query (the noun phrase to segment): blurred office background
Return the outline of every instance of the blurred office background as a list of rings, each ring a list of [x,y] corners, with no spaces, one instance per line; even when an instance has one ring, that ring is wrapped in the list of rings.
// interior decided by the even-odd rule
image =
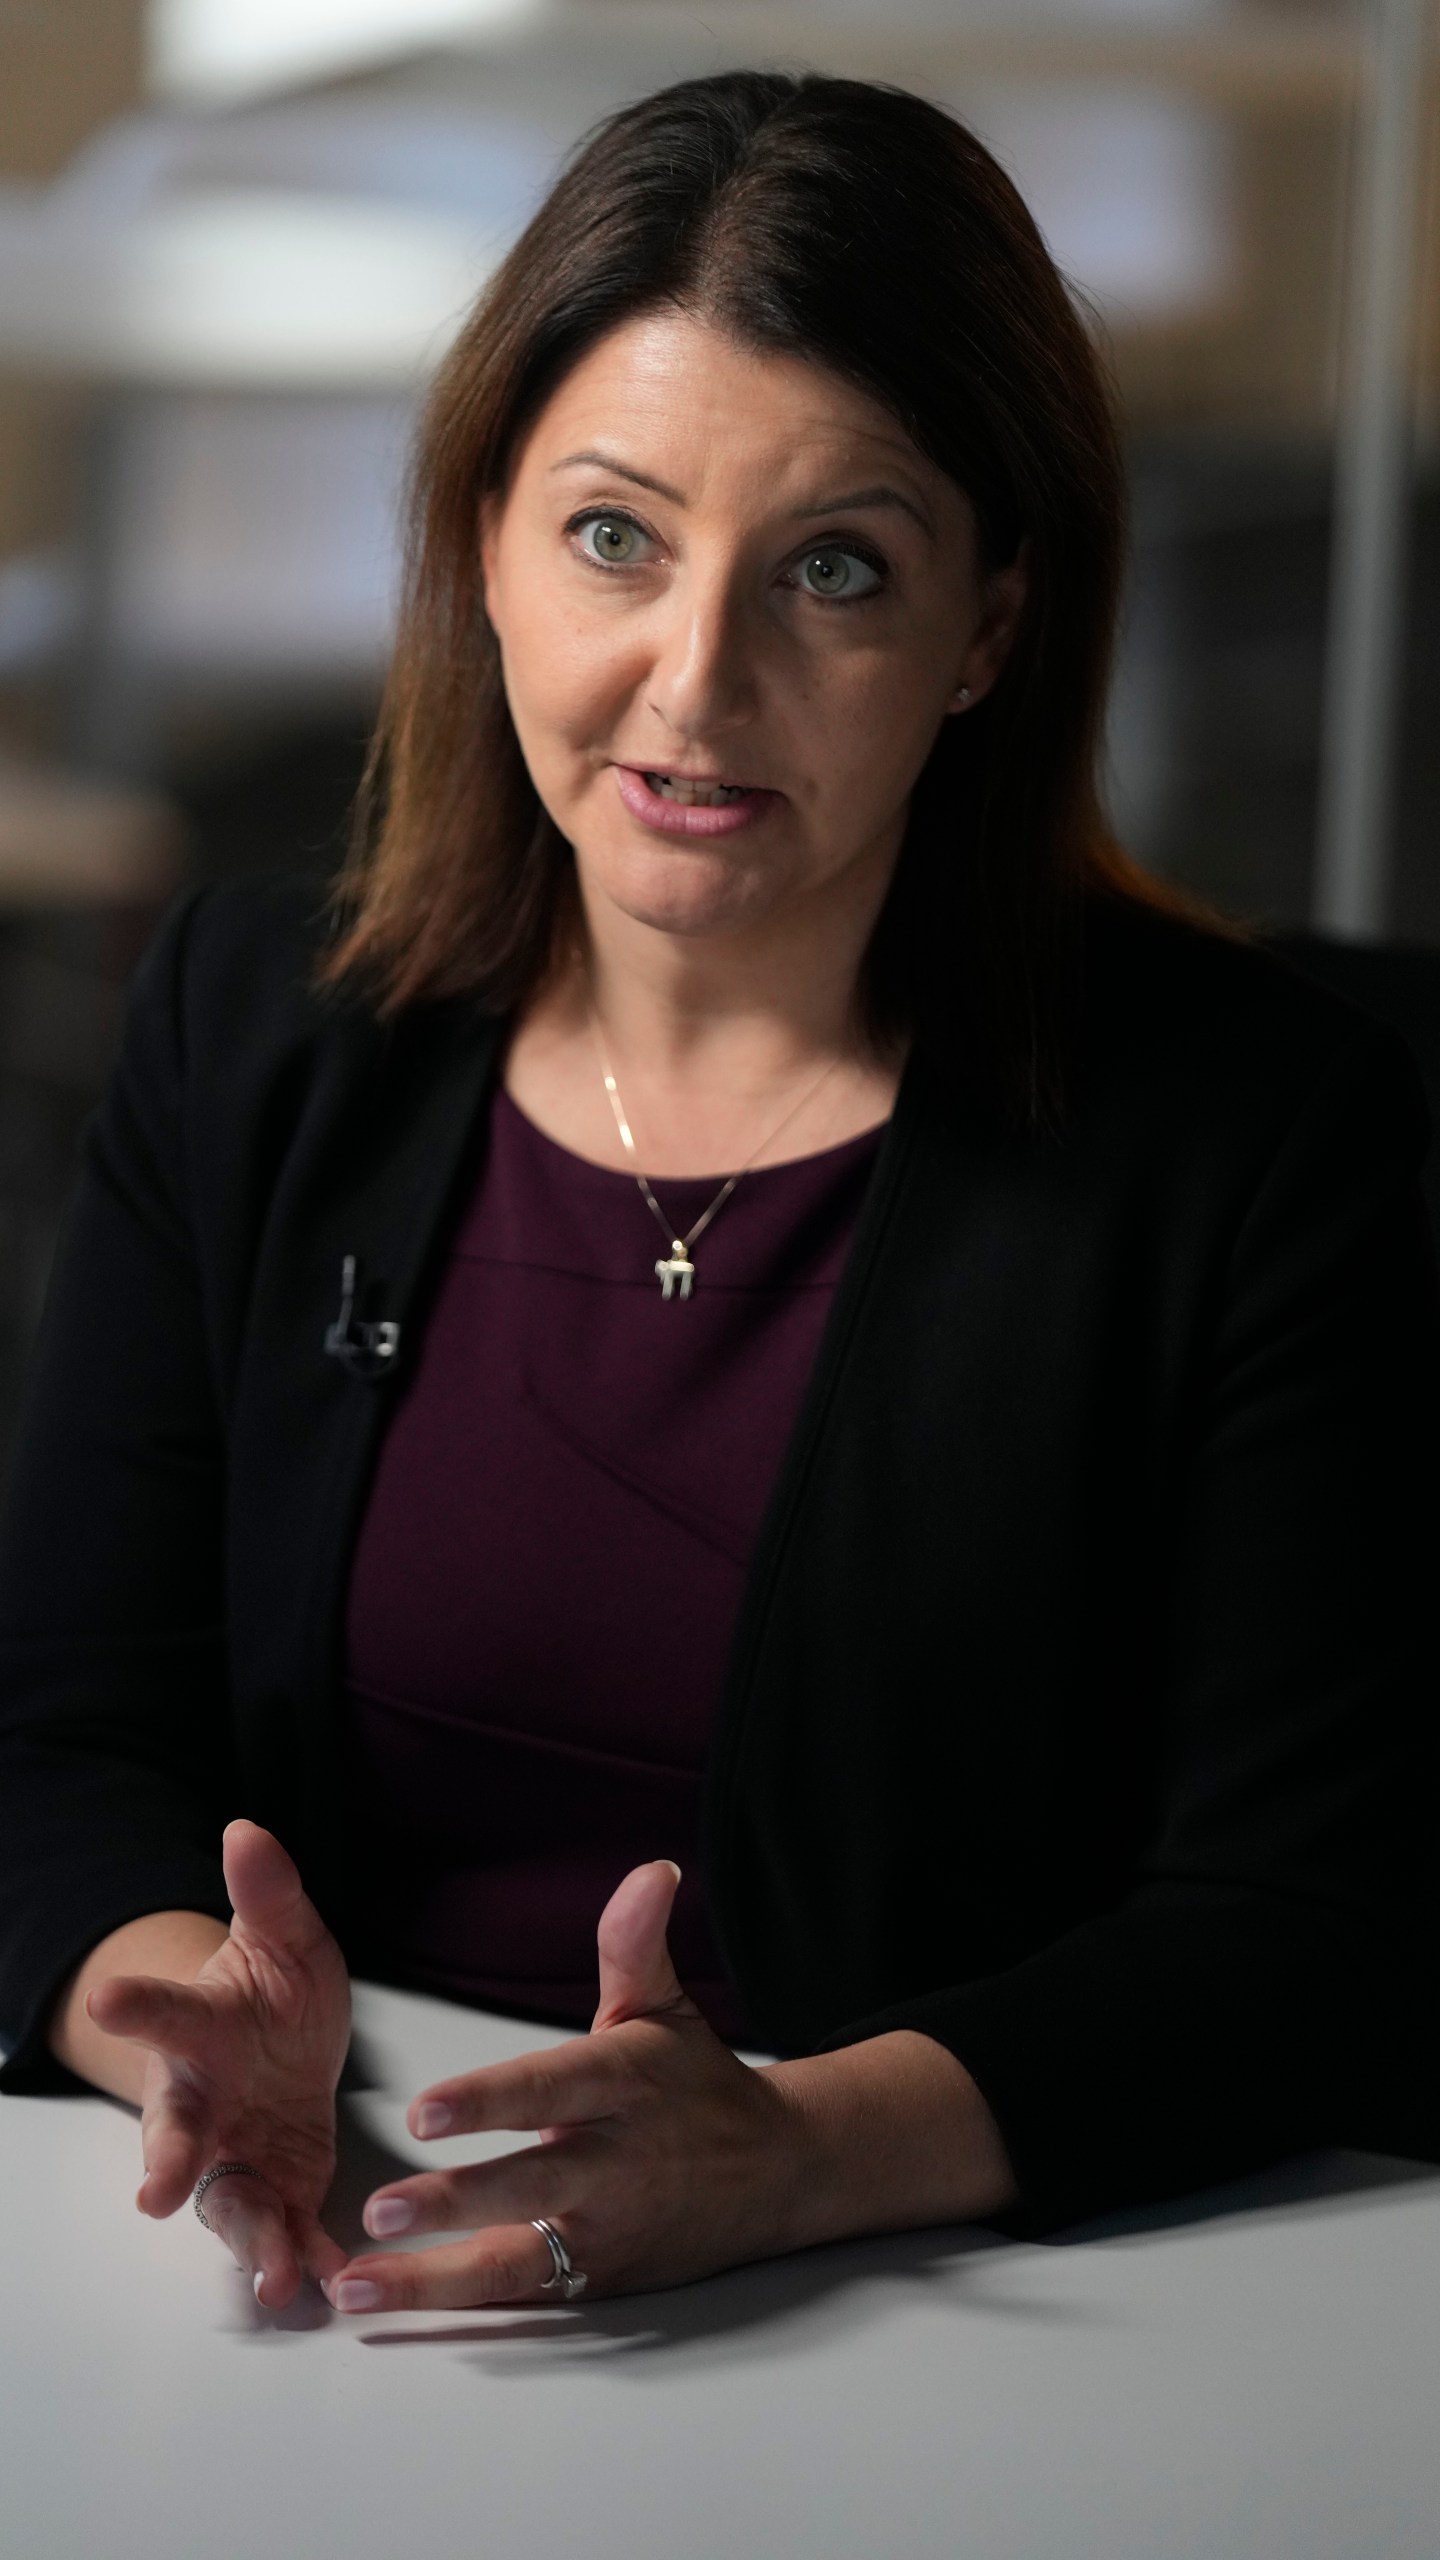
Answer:
[[[953,105],[1006,160],[1108,343],[1124,403],[1136,492],[1131,589],[1110,748],[1114,807],[1142,860],[1277,932],[1315,930],[1346,943],[1440,947],[1440,73],[1429,0],[147,0],[0,0],[0,1464],[79,1135],[110,1054],[124,981],[160,905],[184,882],[334,858],[383,666],[396,587],[396,501],[415,404],[458,315],[576,135],[611,105],[670,79],[739,61],[802,64],[901,81]]]

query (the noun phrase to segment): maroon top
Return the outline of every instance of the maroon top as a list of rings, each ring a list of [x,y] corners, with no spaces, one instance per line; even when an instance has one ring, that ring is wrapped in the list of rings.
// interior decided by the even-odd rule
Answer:
[[[487,1158],[438,1293],[416,1369],[386,1437],[354,1561],[348,1612],[349,1784],[374,1884],[372,1956],[445,1994],[586,2023],[597,2001],[595,1926],[607,1896],[632,1864],[667,1855],[683,1867],[670,1944],[683,1980],[724,2033],[743,2031],[709,1931],[699,1867],[699,1793],[711,1724],[752,1544],[812,1363],[880,1140],[878,1129],[822,1154],[746,1175],[695,1249],[695,1294],[665,1303],[653,1266],[667,1248],[630,1175],[590,1164],[546,1138],[502,1091],[494,1102]],[[659,1183],[661,1205],[684,1234],[719,1187],[710,1178]]]
[[[676,1859],[683,1870],[670,1942],[679,1973],[723,2034],[744,2030],[710,1935],[700,1863],[700,1778],[748,1558],[851,1239],[882,1132],[745,1177],[694,1250],[693,1298],[664,1300],[653,1266],[667,1247],[631,1176],[568,1154],[497,1092],[483,1174],[464,1216],[410,1385],[389,1428],[354,1562],[348,1611],[348,1787],[373,1881],[373,1955],[441,1993],[587,2023],[598,1999],[593,1926],[620,1877],[642,1859]],[[658,1185],[661,1205],[683,1235],[716,1196],[711,1179]]]

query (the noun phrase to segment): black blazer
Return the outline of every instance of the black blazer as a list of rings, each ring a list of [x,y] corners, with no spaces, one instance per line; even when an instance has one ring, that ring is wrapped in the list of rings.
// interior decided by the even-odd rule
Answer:
[[[1440,1314],[1416,1179],[1427,1137],[1415,1076],[1394,1037],[1259,954],[1115,903],[1089,917],[1075,1107],[1063,1139],[1006,1136],[974,1095],[912,1061],[750,1572],[707,1771],[706,1873],[723,1949],[757,2033],[787,2052],[910,2023],[958,2053],[993,2106],[1030,2206],[1054,2219],[1195,2184],[1286,2150],[1332,2141],[1436,2149],[1437,1801],[1431,1596],[1440,1523]],[[347,1570],[378,1445],[483,1142],[501,1027],[465,1002],[415,1008],[391,1028],[310,991],[318,900],[294,889],[202,894],[173,914],[138,978],[122,1060],[96,1125],[42,1335],[0,1567],[0,2018],[15,2041],[6,2086],[55,2085],[42,2030],[60,1980],[101,1934],[158,1906],[227,1912],[216,1845],[222,1819],[244,1810],[286,1839],[344,1939],[364,1944],[336,1801],[340,1636]],[[355,1320],[401,1323],[394,1376],[326,1349],[346,1255],[363,1270]]]

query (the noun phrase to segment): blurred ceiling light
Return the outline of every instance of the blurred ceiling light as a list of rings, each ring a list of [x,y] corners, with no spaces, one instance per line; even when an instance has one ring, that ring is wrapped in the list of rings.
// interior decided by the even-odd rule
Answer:
[[[0,202],[0,339],[10,360],[130,383],[357,392],[415,385],[434,364],[495,259],[472,225],[407,206],[269,190],[215,191],[155,203],[104,235],[45,222],[31,205]]]
[[[540,12],[544,0],[150,0],[148,39],[151,87],[160,94],[177,97],[241,96],[339,72],[462,36],[523,23]]]

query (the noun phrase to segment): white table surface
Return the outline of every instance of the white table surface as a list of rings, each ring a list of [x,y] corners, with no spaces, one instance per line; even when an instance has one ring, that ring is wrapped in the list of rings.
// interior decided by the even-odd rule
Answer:
[[[1347,2158],[1308,2162],[1177,2209],[1042,2246],[952,2230],[849,2244],[665,2294],[554,2310],[338,2319],[316,2295],[272,2317],[187,2210],[158,2228],[134,2214],[135,2120],[104,2100],[0,2100],[0,2548],[22,2560],[510,2560],[976,2560],[1433,2560],[1440,2543],[1440,2171]],[[419,2157],[401,2126],[406,2098],[429,2078],[550,2040],[544,2032],[364,1986],[356,2003],[365,2090],[349,2099],[338,2231],[397,2156]],[[474,2143],[427,2147],[429,2157],[474,2155]]]

